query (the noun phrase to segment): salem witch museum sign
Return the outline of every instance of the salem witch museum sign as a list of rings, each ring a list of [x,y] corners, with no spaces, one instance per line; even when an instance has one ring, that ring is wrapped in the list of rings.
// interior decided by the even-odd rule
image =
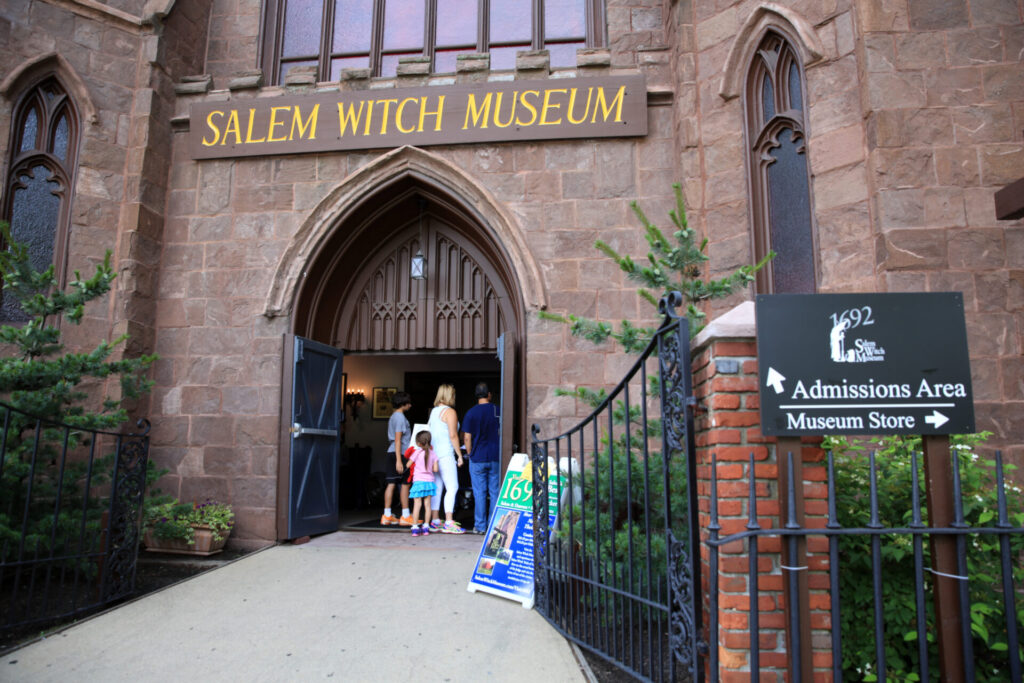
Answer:
[[[190,151],[193,159],[203,159],[427,145],[579,138],[642,136],[647,134],[646,90],[643,76],[499,82],[486,84],[384,89],[198,103],[190,111]]]

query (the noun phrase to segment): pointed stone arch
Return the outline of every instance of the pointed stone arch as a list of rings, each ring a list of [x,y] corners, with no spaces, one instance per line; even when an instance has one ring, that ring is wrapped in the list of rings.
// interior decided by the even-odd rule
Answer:
[[[443,158],[414,147],[407,146],[386,153],[349,175],[316,206],[300,227],[280,260],[269,290],[264,315],[269,318],[291,315],[309,269],[337,227],[360,210],[368,199],[377,196],[386,188],[411,180],[424,187],[432,188],[452,198],[463,212],[467,213],[495,251],[501,254],[510,271],[527,309],[539,310],[547,307],[547,295],[539,269],[515,221],[487,190],[469,175]]]
[[[825,48],[814,26],[805,18],[793,10],[774,3],[762,3],[754,9],[735,38],[725,64],[719,95],[726,100],[734,99],[742,93],[746,79],[747,69],[753,55],[766,31],[773,29],[785,35],[800,53],[801,60],[805,68],[825,60]]]
[[[0,95],[9,100],[16,98],[19,94],[47,76],[54,75],[71,96],[85,121],[94,124],[98,122],[97,110],[90,96],[88,89],[71,64],[57,53],[52,52],[24,62],[13,70],[0,84]]]

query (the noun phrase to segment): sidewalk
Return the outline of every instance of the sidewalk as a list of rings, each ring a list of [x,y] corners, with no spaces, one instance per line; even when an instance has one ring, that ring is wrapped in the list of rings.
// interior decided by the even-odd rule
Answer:
[[[41,641],[7,654],[0,663],[0,681],[284,681],[303,680],[376,681],[585,681],[570,646],[540,615],[513,602],[465,589],[482,537],[439,535],[416,539],[400,533],[340,532],[315,539],[306,545],[273,547],[108,612]]]

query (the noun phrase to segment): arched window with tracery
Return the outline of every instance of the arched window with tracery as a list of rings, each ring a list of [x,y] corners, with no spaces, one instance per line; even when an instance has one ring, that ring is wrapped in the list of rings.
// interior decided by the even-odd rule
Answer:
[[[71,187],[78,149],[79,119],[73,102],[57,78],[50,75],[24,91],[16,100],[12,117],[12,127],[9,148],[10,152],[3,206],[3,218],[9,222],[12,238],[18,242],[28,245],[31,264],[36,270],[44,270],[54,263],[60,281],[63,274]],[[0,320],[11,322],[24,321],[28,319],[15,301],[4,299],[0,302]]]
[[[813,293],[816,289],[815,249],[806,140],[807,136],[802,65],[790,42],[779,33],[770,30],[761,41],[749,67],[745,95],[746,122],[755,255],[759,261],[770,249],[777,253],[772,262],[758,274],[757,290],[764,293]]]

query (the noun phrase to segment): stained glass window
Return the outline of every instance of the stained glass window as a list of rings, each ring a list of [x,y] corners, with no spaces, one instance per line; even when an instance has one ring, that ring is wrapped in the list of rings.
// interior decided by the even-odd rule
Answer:
[[[578,48],[604,45],[604,0],[267,0],[266,22],[263,33],[263,68],[275,83],[281,83],[291,68],[316,65],[319,79],[339,80],[342,68],[355,67],[370,68],[374,76],[393,76],[402,56],[426,56],[432,58],[432,72],[453,73],[460,53],[490,52],[492,69],[514,69],[516,51],[545,48],[550,50],[552,67],[574,67]]]
[[[77,149],[77,117],[71,100],[56,78],[50,76],[29,88],[17,99],[12,118],[11,139],[17,141],[11,148],[2,217],[9,222],[12,237],[28,247],[31,265],[38,270],[44,270],[53,263],[61,273],[68,211],[69,183]],[[17,302],[0,294],[0,321],[17,322],[28,320]]]
[[[816,289],[814,227],[807,160],[802,75],[798,54],[787,39],[775,32],[768,32],[756,51],[748,73],[746,125],[750,147],[749,164],[755,255],[759,261],[771,250],[777,255],[758,275],[757,291],[784,293],[813,293]]]

